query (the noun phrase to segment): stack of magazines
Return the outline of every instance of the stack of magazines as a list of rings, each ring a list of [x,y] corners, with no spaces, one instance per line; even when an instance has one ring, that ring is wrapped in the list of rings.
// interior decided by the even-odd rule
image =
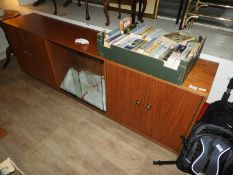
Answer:
[[[164,61],[164,66],[177,70],[180,64],[181,60],[189,62],[198,52],[201,46],[202,41],[205,39],[201,37],[197,37],[188,33],[184,31],[178,31],[170,33],[166,33],[160,29],[155,29],[150,26],[144,24],[144,25],[137,26],[127,33],[123,34],[121,33],[120,29],[113,30],[109,33],[105,34],[104,43],[105,47],[109,48],[113,45],[125,49],[157,59]]]

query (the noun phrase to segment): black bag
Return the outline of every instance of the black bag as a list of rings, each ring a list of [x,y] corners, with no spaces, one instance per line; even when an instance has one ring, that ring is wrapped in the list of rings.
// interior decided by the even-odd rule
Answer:
[[[205,174],[210,175],[214,174],[229,175],[233,175],[233,104],[228,101],[230,93],[233,88],[233,77],[229,83],[226,91],[223,96],[221,100],[210,104],[202,118],[198,121],[192,130],[187,140],[183,139],[183,148],[180,153],[177,159],[176,164],[179,169],[184,172],[192,174]]]
[[[214,175],[216,174],[229,175],[233,174],[233,133],[229,130],[215,125],[209,124],[199,124],[197,123],[193,129],[189,137],[185,142],[182,150],[177,158],[176,163],[177,168],[184,172],[192,174],[199,174]]]
[[[233,78],[232,78],[229,83],[227,89],[227,90],[220,101],[217,101],[209,105],[205,113],[199,122],[202,123],[215,124],[213,125],[221,126],[225,128],[232,129],[233,131],[233,103],[228,102],[231,90],[233,89]]]

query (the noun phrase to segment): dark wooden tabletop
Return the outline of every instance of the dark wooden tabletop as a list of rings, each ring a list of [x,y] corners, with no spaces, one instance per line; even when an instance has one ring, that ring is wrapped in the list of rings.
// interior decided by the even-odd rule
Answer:
[[[19,16],[21,14],[17,11],[13,10],[5,10],[5,14],[2,16],[0,16],[0,22],[4,20],[5,20]]]

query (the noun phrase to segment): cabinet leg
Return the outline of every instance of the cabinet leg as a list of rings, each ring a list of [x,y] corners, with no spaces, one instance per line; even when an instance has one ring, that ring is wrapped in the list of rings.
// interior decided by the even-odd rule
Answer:
[[[6,62],[3,64],[2,69],[5,69],[9,63],[11,58],[11,55],[13,52],[12,48],[9,46],[6,48],[6,54],[7,58],[6,56]]]
[[[108,11],[109,4],[109,0],[104,0],[104,13],[106,17],[107,22],[104,24],[107,26],[109,26],[110,22]]]

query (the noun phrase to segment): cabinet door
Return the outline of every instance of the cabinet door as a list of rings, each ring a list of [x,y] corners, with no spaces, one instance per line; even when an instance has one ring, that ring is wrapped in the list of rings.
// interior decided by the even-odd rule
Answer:
[[[35,35],[22,30],[7,26],[6,29],[6,34],[14,53],[16,56],[23,71],[40,80],[52,86],[53,87],[55,87],[55,83],[50,61],[48,56],[47,51],[44,40],[38,36]]]
[[[107,61],[106,62],[106,72],[107,78],[106,76],[107,86],[107,115],[111,118],[117,121],[134,130],[139,130],[141,123],[142,108],[144,105],[144,100],[146,88],[147,80],[148,76],[137,72],[120,65]]]
[[[142,127],[142,133],[150,137],[164,145],[178,152],[181,145],[180,135],[186,135],[191,124],[201,104],[203,97],[196,94],[192,93],[158,80],[152,77],[148,78],[148,85],[145,100],[147,103],[143,110]],[[152,106],[146,106],[150,104]]]

